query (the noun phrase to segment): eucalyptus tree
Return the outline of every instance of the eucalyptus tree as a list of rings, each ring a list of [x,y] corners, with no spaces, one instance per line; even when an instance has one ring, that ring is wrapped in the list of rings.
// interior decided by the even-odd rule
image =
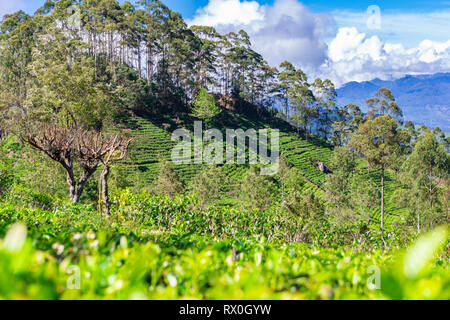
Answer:
[[[384,235],[384,215],[385,203],[384,199],[385,177],[386,170],[391,166],[402,156],[410,139],[409,135],[406,130],[400,129],[397,121],[388,115],[382,115],[368,120],[359,126],[358,132],[354,134],[348,146],[353,149],[360,155],[367,160],[370,166],[381,169],[380,177],[381,209],[381,240],[385,246]]]
[[[445,150],[443,144],[439,143],[435,133],[430,130],[426,130],[418,139],[413,151],[405,163],[405,167],[408,171],[410,175],[420,187],[427,195],[430,210],[433,206],[435,197],[435,192],[438,188],[446,183],[448,184],[450,176],[450,156]]]
[[[275,91],[277,86],[276,81],[278,70],[275,68],[270,66],[267,61],[263,61],[260,67],[260,70],[257,77],[256,91],[259,96],[259,105],[262,107],[268,107],[272,106],[273,102],[272,96]]]
[[[306,131],[308,124],[311,132],[312,123],[312,119],[316,117],[316,111],[313,105],[315,98],[308,82],[306,74],[301,69],[297,69],[289,62],[286,61],[280,64],[281,71],[278,76],[279,84],[278,90],[279,96],[285,103],[285,111],[287,119],[289,119],[289,106],[292,110],[293,114],[291,117],[299,132],[301,127]]]
[[[363,113],[357,105],[349,104],[342,107],[336,107],[334,118],[334,120],[331,126],[331,136],[330,138],[332,143],[337,146],[345,146],[348,142],[351,136],[357,129],[362,122],[363,118]]]
[[[198,26],[191,26],[190,29],[197,37],[201,42],[200,49],[197,53],[196,60],[196,69],[192,71],[196,72],[195,79],[195,86],[198,88],[203,87],[207,88],[210,86],[218,87],[218,84],[216,80],[218,52],[217,51],[218,43],[220,40],[220,36],[216,30],[212,27]]]
[[[232,90],[231,94],[238,98],[245,97],[247,93],[246,90],[248,71],[252,65],[254,59],[263,59],[259,55],[256,57],[257,53],[252,50],[249,35],[243,30],[241,30],[237,33],[230,33],[231,38],[227,39],[231,42],[231,46],[228,51],[228,59],[231,63],[232,68],[231,71],[231,86]]]
[[[290,119],[289,118],[289,114],[290,108],[288,91],[290,87],[295,69],[293,65],[286,61],[280,65],[281,71],[277,74],[278,81],[275,93],[275,95],[281,103],[283,108],[284,108],[284,112],[286,120]]]
[[[0,128],[4,133],[8,131],[7,127],[7,123],[9,112],[14,110],[24,112],[26,102],[33,79],[30,65],[33,60],[33,48],[41,28],[40,27],[37,19],[21,11],[14,14],[5,15],[0,27],[0,109],[2,112],[2,128]]]
[[[366,100],[366,104],[369,109],[368,116],[373,118],[378,115],[390,115],[397,120],[401,120],[403,116],[402,109],[398,105],[392,93],[389,89],[385,88],[380,88],[375,95],[375,97]]]
[[[318,118],[318,122],[319,126],[318,131],[321,132],[325,140],[328,140],[328,134],[331,128],[331,124],[333,123],[333,118],[336,107],[337,93],[334,84],[328,79],[324,80],[317,78],[312,84],[313,91],[319,110],[318,109],[320,115]]]

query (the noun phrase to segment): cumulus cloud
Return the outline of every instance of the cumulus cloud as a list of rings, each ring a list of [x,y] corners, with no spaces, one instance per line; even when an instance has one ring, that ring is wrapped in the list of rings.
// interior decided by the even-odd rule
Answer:
[[[446,42],[439,42],[427,40],[423,40],[417,47],[409,48],[405,48],[403,44],[383,42],[376,36],[367,37],[365,33],[360,33],[355,27],[349,28],[340,28],[336,36],[331,42],[329,46],[328,57],[327,61],[319,69],[319,73],[333,80],[339,85],[349,81],[364,81],[379,78],[383,80],[393,79],[401,77],[407,74],[421,74],[443,72],[450,72],[450,40]]]
[[[449,39],[450,21],[450,9],[445,9],[437,11],[423,12],[415,12],[393,11],[385,10],[381,6],[380,11],[380,20],[381,24],[380,29],[369,29],[367,25],[368,17],[366,11],[335,10],[331,12],[339,27],[355,27],[361,32],[363,32],[370,36],[375,35],[390,42],[399,42],[410,47],[416,47],[423,39],[429,39],[435,41],[446,41]]]
[[[207,6],[199,10],[192,20],[187,22],[191,25],[204,25],[213,26],[222,33],[244,29],[250,36],[254,49],[259,52],[273,65],[277,65],[286,60],[290,61],[300,67],[317,67],[325,61],[327,56],[327,45],[323,39],[329,30],[335,26],[334,21],[330,15],[324,14],[318,15],[314,14],[306,7],[296,0],[275,0],[274,5],[261,5],[255,1],[225,0],[211,0]]]
[[[198,10],[196,15],[190,24],[211,26],[244,25],[250,25],[253,23],[263,21],[265,14],[265,8],[255,1],[247,1],[241,2],[238,0],[211,0],[207,6]]]
[[[204,25],[213,26],[222,33],[244,29],[250,36],[254,49],[262,54],[275,67],[285,59],[302,68],[312,78],[316,77],[329,78],[339,86],[350,81],[364,81],[379,78],[385,80],[398,78],[408,74],[428,74],[440,72],[450,72],[450,43],[446,26],[450,15],[450,11],[423,13],[386,13],[382,11],[382,30],[369,30],[366,26],[367,16],[365,12],[335,11],[333,15],[315,14],[297,0],[275,0],[273,5],[260,5],[257,1],[234,0],[211,0],[207,6],[198,10],[194,18],[187,22],[191,25]],[[432,40],[423,33],[421,29],[426,29]],[[337,30],[334,16],[341,27]],[[436,31],[431,33],[430,28]]]

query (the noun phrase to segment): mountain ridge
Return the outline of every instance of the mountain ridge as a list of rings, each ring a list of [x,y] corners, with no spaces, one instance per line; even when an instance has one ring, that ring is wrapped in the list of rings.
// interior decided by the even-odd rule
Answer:
[[[353,103],[359,105],[363,111],[368,111],[365,102],[368,98],[373,97],[378,89],[382,87],[390,89],[393,93],[399,105],[403,110],[405,120],[430,127],[438,127],[445,131],[450,132],[450,73],[435,73],[437,74],[410,75],[394,80],[382,80],[377,78],[369,81],[359,82],[354,81],[347,83],[337,90],[338,94],[338,103],[342,105]]]

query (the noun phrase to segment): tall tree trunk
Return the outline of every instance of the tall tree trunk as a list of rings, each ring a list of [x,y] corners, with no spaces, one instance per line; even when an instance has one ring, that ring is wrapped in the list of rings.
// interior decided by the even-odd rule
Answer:
[[[70,199],[72,202],[77,202],[75,201],[76,187],[76,181],[73,173],[72,170],[70,170],[66,168],[67,174],[67,183],[69,187],[69,191]]]
[[[103,205],[103,211],[108,218],[110,215],[109,195],[108,194],[108,183],[107,181],[109,176],[110,170],[110,169],[109,165],[105,165],[103,171],[101,172],[99,184],[100,192],[101,202]]]
[[[432,169],[430,166],[429,171],[429,200],[430,208],[432,208],[433,204],[433,196],[432,179]]]
[[[417,215],[417,232],[420,233],[420,212],[418,212]]]
[[[386,244],[384,238],[384,180],[385,170],[384,166],[382,166],[381,175],[381,239],[382,243],[386,248]]]
[[[141,51],[140,42],[138,42],[137,50],[138,60],[138,69],[139,77],[143,76],[142,75],[142,71],[141,56]]]
[[[93,168],[84,168],[81,176],[78,181],[78,183],[76,186],[75,191],[73,195],[71,195],[71,200],[75,203],[79,202],[85,186],[88,180],[95,171],[96,171],[97,167]]]

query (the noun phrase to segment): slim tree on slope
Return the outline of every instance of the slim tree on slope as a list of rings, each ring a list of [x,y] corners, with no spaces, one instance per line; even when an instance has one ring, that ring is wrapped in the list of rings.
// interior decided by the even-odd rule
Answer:
[[[209,124],[214,117],[221,113],[221,109],[215,104],[214,97],[210,94],[208,92],[204,87],[198,93],[195,100],[192,110],[192,114],[196,117],[205,121],[205,128]]]
[[[385,172],[403,153],[410,138],[406,130],[399,129],[398,123],[391,116],[383,115],[367,121],[360,126],[358,132],[354,135],[349,143],[349,147],[354,149],[359,154],[363,156],[368,162],[370,166],[378,168],[381,170],[381,233],[382,244],[386,245],[384,239],[384,198],[385,176]]]
[[[416,213],[417,227],[417,232],[421,231],[421,221],[420,217],[426,214],[430,217],[433,212],[441,210],[438,196],[440,188],[447,186],[448,188],[450,173],[450,156],[445,150],[443,144],[438,141],[434,132],[426,129],[424,133],[418,137],[414,150],[403,166],[404,172],[403,176],[406,183],[409,187],[407,190],[405,206],[410,208],[411,211]]]
[[[375,97],[367,100],[366,103],[367,107],[370,109],[368,115],[373,118],[377,115],[390,115],[394,118],[399,120],[403,117],[403,113],[401,109],[398,105],[392,93],[389,89],[385,88],[380,88],[375,95]]]

